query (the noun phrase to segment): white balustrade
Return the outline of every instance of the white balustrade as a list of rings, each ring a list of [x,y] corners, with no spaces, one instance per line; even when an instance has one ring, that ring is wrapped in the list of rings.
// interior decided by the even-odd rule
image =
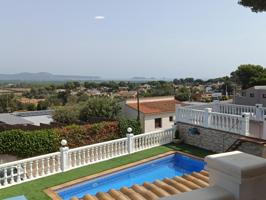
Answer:
[[[200,110],[191,109],[191,108],[182,107],[178,107],[176,110],[176,120],[182,122],[198,125],[203,125],[204,123],[204,111]]]
[[[167,129],[138,135],[128,134],[126,138],[123,138],[77,148],[70,149],[66,146],[67,142],[63,142],[59,152],[49,154],[30,158],[3,164],[0,165],[0,189],[6,187],[16,184],[21,183],[54,174],[62,172],[79,167],[125,155],[146,149],[166,144],[171,143],[174,137],[175,128]]]
[[[211,108],[204,108],[204,110],[197,110],[192,107],[177,107],[176,112],[176,121],[204,127],[209,128],[226,131],[239,134],[245,135],[249,135],[249,121],[251,114],[253,108],[247,107],[243,109],[237,106],[233,108],[232,106],[222,106],[218,108],[223,112],[221,113],[215,112],[211,109],[217,110],[217,104],[211,104],[214,106]],[[247,111],[240,114],[227,114],[230,113],[237,113],[244,110]]]
[[[263,109],[262,104],[256,104],[255,106],[241,105],[236,104],[218,103],[209,103],[207,104],[202,105],[198,105],[188,106],[184,108],[189,108],[195,110],[203,110],[206,108],[211,108],[213,113],[214,112],[223,113],[227,114],[238,115],[242,115],[242,113],[248,113],[250,114],[250,118],[254,120],[263,121],[263,116],[266,115],[266,108],[264,108]]]
[[[53,153],[41,156],[34,157],[27,159],[20,160],[3,164],[0,165],[0,188],[6,187],[11,185],[36,179],[40,177],[44,177],[53,174],[61,172],[60,165],[60,152],[55,152],[57,153]]]
[[[172,129],[160,130],[148,133],[137,135],[133,137],[134,151],[134,152],[139,151],[150,148],[166,144],[172,142],[172,141],[174,137],[174,133],[175,129],[171,128]]]

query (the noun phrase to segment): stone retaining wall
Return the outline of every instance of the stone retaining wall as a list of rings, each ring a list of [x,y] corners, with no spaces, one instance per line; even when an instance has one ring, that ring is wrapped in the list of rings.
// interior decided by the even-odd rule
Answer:
[[[183,138],[185,143],[192,145],[209,150],[219,153],[224,152],[238,139],[244,136],[240,135],[223,131],[207,128],[202,127],[184,123],[178,122],[177,126],[177,130],[179,130],[180,136],[182,138]],[[237,149],[246,153],[247,153],[259,156],[262,156],[265,151],[264,147],[260,145],[252,143],[244,143]],[[192,128],[196,128],[200,134],[194,134],[190,131],[188,130]]]

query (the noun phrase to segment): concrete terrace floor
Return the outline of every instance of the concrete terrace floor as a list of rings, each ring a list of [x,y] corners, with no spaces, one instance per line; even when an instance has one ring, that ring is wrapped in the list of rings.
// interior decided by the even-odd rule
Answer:
[[[2,189],[0,189],[0,199],[4,199],[7,198],[21,195],[25,195],[28,200],[47,200],[51,199],[42,191],[48,188],[86,176],[94,174],[110,169],[134,162],[174,150],[182,151],[182,152],[186,153],[200,157],[205,157],[206,155],[213,154],[212,152],[185,144],[173,145],[175,144],[168,144],[170,145],[161,146],[139,152],[133,154],[120,157],[90,165],[65,172],[28,182],[10,187]]]

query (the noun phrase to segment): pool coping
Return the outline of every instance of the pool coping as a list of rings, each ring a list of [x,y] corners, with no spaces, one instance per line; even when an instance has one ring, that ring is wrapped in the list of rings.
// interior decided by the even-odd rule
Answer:
[[[58,190],[63,189],[74,185],[77,184],[88,181],[88,180],[97,178],[122,170],[132,167],[148,162],[171,155],[172,154],[178,153],[195,159],[200,160],[204,160],[203,158],[193,155],[183,152],[175,150],[171,150],[171,151],[161,154],[147,158],[143,159],[139,161],[134,162],[111,169],[100,172],[99,173],[86,176],[80,178],[61,184],[43,190],[44,193],[52,199],[55,200],[63,200],[57,195],[56,190]]]

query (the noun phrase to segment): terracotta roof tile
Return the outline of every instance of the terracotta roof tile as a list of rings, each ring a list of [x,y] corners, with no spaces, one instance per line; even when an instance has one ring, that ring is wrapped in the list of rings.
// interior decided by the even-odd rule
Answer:
[[[145,114],[153,114],[162,113],[175,112],[175,108],[176,104],[183,104],[175,100],[163,100],[161,101],[156,101],[144,102],[140,102],[140,112],[144,113]],[[135,110],[139,109],[137,107],[137,103],[129,103],[126,105]]]

